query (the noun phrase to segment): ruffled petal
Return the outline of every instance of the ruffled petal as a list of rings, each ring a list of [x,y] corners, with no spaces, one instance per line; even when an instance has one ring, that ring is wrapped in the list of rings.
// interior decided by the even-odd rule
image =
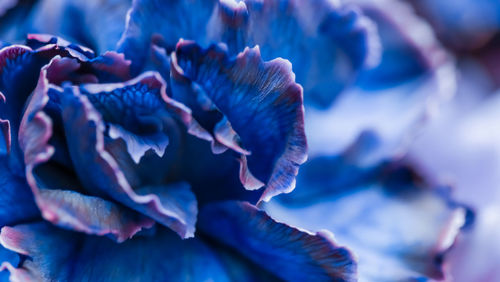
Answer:
[[[302,231],[274,221],[263,211],[258,210],[255,206],[245,202],[228,201],[205,205],[200,214],[199,226],[200,231],[225,245],[230,246],[256,264],[284,280],[319,280],[356,281],[356,263],[352,255],[347,249],[337,246],[329,232],[322,232],[313,234]]]
[[[69,42],[62,38],[48,34],[28,34],[27,39],[27,45],[35,49],[41,48],[45,46],[55,44],[58,46],[62,47],[70,53],[71,57],[77,60],[78,64],[78,68],[75,68],[74,72],[92,74],[96,76],[101,83],[110,82],[119,82],[131,79],[130,70],[131,61],[125,59],[124,54],[118,53],[114,51],[105,51],[101,56],[96,56],[93,50],[83,46]]]
[[[413,172],[404,168],[395,169],[388,167],[379,174],[385,177],[383,181],[374,181],[370,183],[345,189],[342,193],[334,189],[330,191],[315,191],[316,186],[305,183],[296,189],[303,190],[294,200],[274,201],[267,204],[265,208],[271,215],[292,225],[314,231],[326,228],[334,233],[338,241],[349,246],[359,258],[359,278],[365,281],[400,281],[424,279],[443,279],[446,275],[443,267],[445,255],[453,244],[461,228],[469,223],[470,215],[469,210],[451,199],[448,190],[439,188],[433,189],[418,185]],[[289,194],[285,198],[291,198],[295,195]]]
[[[297,81],[305,86],[306,102],[322,108],[328,107],[345,87],[352,82],[357,72],[361,69],[377,62],[380,51],[376,29],[369,20],[354,8],[333,3],[327,0],[302,2],[293,0],[287,1],[268,0],[264,1],[249,0],[245,1],[223,0],[219,1],[178,1],[174,3],[162,3],[151,1],[135,1],[129,15],[126,30],[119,44],[119,50],[124,53],[128,59],[132,60],[135,74],[143,69],[150,59],[150,55],[153,44],[159,44],[169,52],[173,51],[179,39],[193,40],[205,47],[213,43],[222,42],[226,43],[231,54],[236,55],[247,47],[260,46],[265,60],[282,57],[291,61],[297,74]],[[157,11],[167,11],[167,15]]]
[[[281,59],[265,62],[261,59],[259,48],[247,49],[235,58],[229,56],[223,45],[213,45],[206,50],[193,42],[180,41],[172,58],[172,96],[193,109],[193,116],[213,137],[214,141],[241,154],[240,180],[247,189],[256,189],[266,184],[261,200],[267,201],[275,195],[293,190],[298,168],[307,158],[307,146],[303,123],[304,115],[302,89],[295,81],[290,62]]]
[[[91,234],[108,235],[119,241],[124,241],[142,229],[151,227],[154,223],[152,220],[106,200],[96,197],[84,195],[78,192],[81,188],[76,179],[70,180],[72,175],[53,164],[49,163],[54,154],[56,149],[64,149],[55,147],[48,143],[54,132],[52,118],[44,110],[50,99],[48,93],[50,87],[46,78],[48,70],[54,63],[63,59],[55,58],[52,63],[42,69],[37,87],[34,91],[20,127],[20,145],[25,155],[26,175],[37,204],[46,220],[63,227]]]
[[[172,233],[165,230],[157,230],[156,234],[151,236],[139,236],[120,244],[113,242],[101,237],[83,236],[56,228],[43,223],[4,227],[0,234],[0,243],[7,248],[28,257],[19,267],[9,267],[10,278],[15,281],[31,281],[25,279],[48,281],[54,280],[63,281],[81,280],[96,281],[128,281],[135,280],[160,281],[165,280],[182,281],[188,278],[194,281],[230,281],[228,276],[214,251],[204,243],[196,239],[182,240]]]
[[[126,142],[129,153],[137,164],[146,151],[153,150],[158,156],[162,157],[169,142],[168,130],[173,119],[178,118],[172,115],[178,115],[179,121],[189,124],[191,120],[189,109],[166,96],[165,91],[166,86],[162,79],[155,73],[145,73],[139,77],[124,84],[105,85],[107,84],[84,85],[80,87],[79,91],[86,96],[102,117],[108,128],[109,137],[116,139],[121,138]]]
[[[11,45],[0,50],[0,119],[9,121],[11,136],[11,149],[14,157],[10,158],[11,166],[18,171],[23,171],[22,157],[17,140],[18,130],[25,104],[28,97],[35,88],[40,69],[56,56],[60,56],[67,59],[58,61],[58,65],[52,65],[53,71],[49,72],[51,82],[59,83],[65,80],[69,80],[81,83],[82,82],[97,81],[97,78],[104,80],[112,80],[118,78],[128,77],[130,63],[126,61],[123,56],[113,52],[94,58],[92,52],[86,48],[49,35],[30,35],[28,41],[33,48],[19,45]]]
[[[111,154],[106,148],[107,139],[119,138],[129,143],[127,147],[130,157],[137,153],[134,146],[148,146],[149,141],[153,142],[159,140],[163,142],[168,139],[151,139],[151,134],[168,135],[169,126],[165,121],[174,115],[180,119],[189,118],[187,109],[164,95],[167,100],[160,100],[166,86],[157,73],[146,73],[136,79],[123,84],[88,84],[77,87],[66,86],[60,94],[65,135],[72,160],[79,179],[86,190],[94,195],[109,197],[156,220],[160,223],[171,228],[184,238],[193,236],[197,210],[195,197],[187,186],[167,185],[132,187],[120,166],[121,161],[114,158],[120,154]],[[119,126],[123,129],[120,134],[112,135],[108,128],[112,126]],[[166,176],[166,167],[161,173]],[[127,138],[122,134],[126,130]]]
[[[35,33],[27,35],[27,45],[34,49],[38,49],[45,46],[50,45],[57,45],[66,49],[75,57],[83,61],[91,59],[95,57],[94,51],[84,46],[70,42],[60,37],[49,34],[43,33],[45,34],[38,34]]]

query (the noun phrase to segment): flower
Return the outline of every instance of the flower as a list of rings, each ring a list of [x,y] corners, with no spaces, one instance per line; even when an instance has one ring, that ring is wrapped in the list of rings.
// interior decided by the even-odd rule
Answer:
[[[447,275],[442,262],[462,228],[469,227],[474,213],[451,197],[450,189],[428,181],[412,164],[402,158],[408,147],[405,141],[413,138],[432,107],[455,91],[454,59],[444,50],[426,23],[407,5],[394,0],[380,1],[349,0],[346,4],[328,0],[307,1],[291,0],[154,0],[66,1],[43,0],[14,3],[0,7],[2,46],[0,53],[0,179],[0,226],[0,252],[3,274],[14,281],[63,280],[265,280],[330,280],[341,281],[370,280],[443,279]],[[387,2],[395,9],[397,16],[385,10]],[[28,33],[25,45],[7,43],[22,41]],[[307,162],[309,139],[311,159]]]
[[[158,72],[147,71],[132,79],[131,64],[122,54],[112,51],[96,56],[92,50],[49,35],[28,35],[28,46],[14,45],[1,49],[2,103],[4,174],[19,181],[9,181],[8,185],[18,185],[27,193],[22,202],[33,215],[5,222],[0,237],[4,247],[30,260],[15,260],[7,250],[4,266],[13,280],[53,280],[139,277],[153,280],[157,277],[192,276],[202,280],[209,279],[221,280],[242,276],[233,269],[263,269],[256,276],[280,278],[333,278],[348,281],[354,279],[356,265],[350,252],[336,244],[329,233],[309,233],[276,222],[252,204],[292,190],[299,167],[306,159],[306,142],[303,125],[302,87],[295,83],[290,63],[282,59],[263,61],[258,47],[245,49],[234,57],[222,44],[204,48],[196,43],[181,40],[169,57],[170,85]],[[104,260],[119,261],[134,256],[151,257],[132,266],[120,263],[118,269],[107,263],[104,267],[92,258],[105,246],[112,246]],[[193,258],[188,261],[161,257],[165,253]],[[209,265],[209,271],[196,269]]]

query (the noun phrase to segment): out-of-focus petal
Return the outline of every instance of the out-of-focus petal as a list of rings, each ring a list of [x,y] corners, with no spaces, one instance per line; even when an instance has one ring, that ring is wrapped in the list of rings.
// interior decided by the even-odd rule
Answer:
[[[431,26],[416,14],[410,5],[398,0],[350,0],[350,2],[356,3],[367,17],[374,21],[377,25],[383,51],[380,63],[375,67],[361,72],[356,85],[368,90],[375,89],[389,88],[433,73],[441,66],[450,62],[450,56],[444,49],[436,38]],[[391,9],[387,9],[390,5]]]
[[[81,86],[67,86],[60,92],[64,129],[70,154],[78,177],[85,189],[95,195],[109,197],[156,220],[160,223],[173,229],[183,238],[192,237],[194,233],[194,224],[196,220],[197,208],[195,197],[187,185],[157,185],[153,187],[132,187],[112,154],[105,147],[106,139],[111,138],[120,138],[133,143],[127,146],[131,157],[135,154],[136,145],[152,147],[148,143],[144,144],[139,137],[143,136],[150,141],[148,133],[168,134],[169,126],[163,122],[167,119],[178,114],[179,119],[189,118],[189,114],[183,106],[170,99],[161,100],[161,93],[165,91],[165,84],[157,73],[146,73],[136,79],[122,84],[85,84]],[[126,129],[127,138],[122,135],[112,136],[109,128],[116,125]]]
[[[16,6],[18,0],[4,0],[6,1],[2,1],[2,3],[0,5],[0,17],[1,17],[10,9]]]
[[[70,0],[23,0],[12,12],[7,14],[8,18],[6,18],[8,24],[4,27],[0,24],[0,33],[2,37],[11,41],[18,41],[23,40],[27,33],[48,33],[67,38],[73,42],[77,42],[90,47],[101,53],[110,50],[114,50],[125,27],[126,15],[132,1],[130,0],[114,0],[108,1],[92,0],[88,1]],[[12,26],[16,26],[15,30]]]
[[[500,132],[497,127],[500,122],[499,108],[500,104],[500,94],[489,79],[488,74],[479,63],[469,60],[463,60],[460,64],[460,72],[459,91],[456,98],[442,108],[440,115],[428,125],[422,135],[413,144],[409,154],[413,162],[435,183],[451,185],[455,188],[456,198],[471,205],[476,212],[476,222],[472,228],[466,232],[457,245],[450,253],[450,259],[449,264],[454,281],[460,282],[475,281],[500,281],[500,270],[497,263],[500,259],[500,247],[497,243],[497,239],[500,234],[500,213],[499,209],[500,193],[498,186],[500,179]]]
[[[306,131],[310,145],[310,156],[339,155],[364,135],[371,134],[372,146],[356,165],[372,165],[389,158],[399,158],[406,153],[410,144],[422,130],[424,124],[431,119],[440,105],[454,95],[457,87],[457,74],[454,60],[438,42],[428,24],[416,15],[409,5],[393,0],[355,0],[368,17],[380,24],[381,43],[384,50],[380,65],[372,70],[363,71],[356,85],[345,92],[328,111],[319,111],[313,108],[307,109],[306,124]],[[398,13],[388,13],[387,6],[393,7]],[[324,124],[335,124],[326,129]]]
[[[259,48],[247,49],[234,58],[229,56],[223,45],[213,45],[207,49],[202,49],[197,43],[181,41],[172,57],[172,96],[193,109],[193,116],[211,135],[212,141],[233,150],[241,155],[240,180],[247,189],[253,190],[267,185],[260,199],[266,201],[275,195],[293,190],[298,168],[307,158],[307,145],[303,123],[304,115],[302,89],[294,80],[290,62],[280,59],[264,62],[261,57]]]
[[[373,23],[357,9],[351,6],[332,1],[282,1],[268,0],[262,1],[248,0],[244,2],[247,9],[247,14],[228,9],[223,10],[236,14],[228,20],[228,15],[222,18],[226,25],[233,25],[237,22],[241,22],[238,27],[239,37],[244,43],[237,43],[240,52],[246,46],[252,47],[256,45],[260,46],[263,58],[267,60],[280,57],[290,60],[297,76],[297,82],[303,85],[306,103],[323,109],[328,108],[346,86],[353,82],[359,70],[377,63],[380,51],[377,31]],[[229,49],[234,48],[228,40]]]
[[[160,1],[134,0],[131,8],[128,13],[126,28],[118,45],[118,50],[125,54],[126,58],[132,60],[133,73],[138,74],[143,68],[149,58],[151,45],[160,35],[162,45],[170,52],[174,50],[177,43],[180,38],[205,42],[204,38],[206,34],[207,25],[217,1],[216,0]]]
[[[173,233],[166,230],[157,230],[156,234],[151,236],[139,236],[120,244],[110,241],[106,238],[89,236],[83,236],[42,223],[37,223],[3,228],[0,235],[0,243],[5,247],[27,257],[19,267],[9,266],[10,278],[15,281],[42,281],[47,280],[70,281],[74,280],[103,281],[125,281],[142,280],[153,281],[164,280],[183,281],[188,277],[194,281],[230,281],[223,266],[212,249],[198,239],[181,240]]]
[[[437,32],[441,40],[451,47],[460,50],[471,50],[479,48],[488,42],[500,29],[500,2],[492,0],[481,1],[467,0],[459,0],[451,2],[447,1],[417,0],[409,0],[418,10],[421,14],[425,16],[433,26]]]
[[[231,247],[256,264],[284,280],[317,280],[356,281],[356,263],[352,255],[347,249],[337,246],[333,239],[331,234],[325,231],[313,234],[290,227],[288,225],[276,222],[263,211],[258,210],[255,206],[245,202],[228,201],[226,202],[212,203],[205,206],[201,211],[199,225],[200,231],[223,244]]]
[[[11,42],[15,42],[24,38],[26,30],[25,27],[26,20],[29,16],[32,11],[35,4],[38,0],[4,0],[0,5],[0,37],[4,40]]]
[[[334,233],[338,241],[349,246],[358,257],[360,279],[367,281],[404,281],[414,279],[443,279],[446,275],[443,267],[445,255],[453,244],[460,230],[470,219],[468,210],[450,198],[449,191],[445,189],[433,189],[417,185],[412,172],[404,168],[387,170],[384,181],[376,181],[346,190],[342,193],[336,190],[324,191],[319,196],[314,190],[315,186],[309,186],[305,183],[297,188],[305,191],[296,195],[300,197],[289,201],[294,195],[284,195],[283,199],[268,203],[265,208],[271,215],[292,225],[314,231],[325,228]]]

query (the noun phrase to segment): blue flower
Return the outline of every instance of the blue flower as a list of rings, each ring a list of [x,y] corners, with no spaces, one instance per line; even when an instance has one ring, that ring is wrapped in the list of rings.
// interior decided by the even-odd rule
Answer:
[[[452,199],[449,190],[425,181],[400,158],[406,151],[405,141],[413,137],[431,107],[454,89],[453,58],[442,48],[427,25],[407,5],[391,0],[397,16],[375,1],[285,0],[113,0],[107,1],[45,0],[14,3],[0,7],[2,47],[0,54],[0,231],[2,274],[14,281],[91,280],[129,280],[304,281],[315,280],[354,281],[358,278],[369,281],[444,278],[443,259],[459,231],[471,223],[472,211]],[[25,45],[10,45],[26,38]]]
[[[213,45],[205,49],[193,42],[181,41],[171,55],[173,80],[170,88],[158,72],[149,71],[130,79],[130,61],[113,51],[97,56],[89,49],[58,38],[44,35],[29,35],[28,46],[14,45],[1,49],[2,133],[2,179],[7,178],[6,193],[15,187],[24,192],[6,200],[22,207],[23,211],[16,219],[6,210],[0,241],[5,248],[30,259],[16,261],[7,250],[4,266],[13,280],[129,279],[133,277],[154,280],[159,277],[194,277],[198,279],[234,280],[257,268],[263,270],[250,279],[307,278],[353,280],[356,265],[350,252],[336,244],[328,233],[307,233],[275,221],[252,204],[293,189],[298,168],[306,159],[306,142],[303,123],[302,87],[295,83],[290,63],[282,59],[264,62],[258,48],[245,50],[236,56],[229,55],[224,45]],[[118,266],[102,263],[101,259],[116,262]],[[109,245],[105,256],[100,250]],[[142,257],[140,264],[132,259]]]

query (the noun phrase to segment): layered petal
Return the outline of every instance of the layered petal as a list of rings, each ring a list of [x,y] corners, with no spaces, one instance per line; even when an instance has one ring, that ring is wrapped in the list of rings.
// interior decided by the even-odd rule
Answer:
[[[47,66],[42,69],[37,87],[34,91],[20,127],[20,146],[24,153],[26,168],[26,175],[37,204],[45,219],[60,226],[91,234],[108,235],[119,241],[122,241],[132,236],[143,228],[148,228],[155,224],[152,220],[137,214],[121,206],[100,198],[81,194],[81,186],[71,173],[71,166],[66,168],[65,163],[58,163],[56,159],[51,160],[57,150],[65,150],[65,148],[57,147],[49,143],[54,134],[59,134],[53,128],[53,118],[49,115],[50,109],[48,105],[50,98],[48,93],[51,87],[47,78],[47,73],[51,66],[62,59],[56,58]]]
[[[69,42],[57,37],[46,35],[28,35],[28,43],[33,49],[27,46],[15,45],[8,46],[0,50],[0,119],[4,121],[8,120],[11,134],[11,147],[14,157],[10,159],[11,165],[18,171],[23,171],[22,157],[17,140],[18,130],[25,105],[29,96],[34,89],[41,69],[44,65],[48,64],[51,59],[57,56],[65,58],[52,66],[53,70],[49,73],[51,81],[56,84],[68,80],[80,83],[100,80],[105,81],[111,81],[125,78],[129,78],[129,69],[130,63],[125,60],[123,56],[113,52],[109,52],[97,57],[87,48]],[[5,121],[1,128],[5,131]]]
[[[461,228],[470,223],[471,215],[469,210],[451,198],[448,190],[444,188],[431,188],[420,186],[411,171],[404,169],[387,169],[381,173],[386,179],[344,189],[342,194],[334,188],[330,191],[315,191],[317,186],[304,183],[297,188],[305,190],[292,200],[294,194],[286,195],[286,199],[269,203],[265,208],[271,215],[292,225],[314,231],[326,228],[334,233],[338,241],[349,246],[359,258],[359,278],[365,281],[385,281],[421,279],[445,279],[444,263],[445,255],[453,244]],[[331,183],[326,177],[324,183]]]
[[[289,62],[282,59],[264,62],[261,57],[259,48],[247,49],[234,58],[230,57],[223,45],[213,45],[206,50],[192,42],[180,41],[172,58],[172,96],[193,109],[193,116],[203,128],[196,133],[199,136],[209,134],[205,138],[212,141],[214,153],[218,153],[218,147],[226,147],[240,154],[240,180],[247,189],[254,190],[266,185],[261,200],[267,201],[275,195],[293,190],[298,168],[307,158],[307,148],[303,120],[304,116],[302,88],[294,82],[294,76]]]
[[[379,39],[376,28],[369,19],[354,7],[331,1],[282,1],[268,0],[262,1],[249,0],[244,1],[247,13],[242,12],[243,8],[233,4],[233,9],[223,9],[222,21],[226,30],[231,29],[225,26],[236,28],[237,40],[226,40],[230,49],[236,49],[240,51],[246,46],[252,47],[259,44],[264,60],[280,57],[290,60],[297,75],[297,82],[303,85],[306,103],[322,109],[328,108],[346,86],[353,82],[358,71],[377,64],[380,53]]]
[[[264,212],[245,202],[228,201],[206,205],[201,212],[199,224],[200,231],[221,243],[232,248],[257,265],[272,273],[281,279],[290,281],[313,280],[324,281],[328,280],[341,281],[356,281],[356,263],[352,255],[347,249],[337,246],[329,232],[322,232],[313,234],[293,228],[285,224],[275,222]]]
[[[131,61],[125,60],[124,54],[118,53],[114,51],[107,51],[98,56],[97,57],[94,51],[84,46],[69,42],[62,38],[48,34],[28,34],[27,39],[27,45],[33,48],[41,48],[45,46],[55,44],[67,50],[71,56],[79,65],[75,64],[74,68],[72,71],[79,74],[94,75],[98,81],[102,83],[111,82],[120,82],[131,79],[130,70]],[[50,81],[53,83],[58,84],[57,81]]]
[[[169,231],[160,229],[154,235],[146,236],[139,236],[120,244],[110,241],[105,238],[89,236],[83,236],[67,231],[61,230],[44,223],[36,223],[3,228],[0,234],[0,243],[5,247],[27,257],[18,267],[9,264],[5,264],[10,273],[10,280],[15,281],[47,281],[56,280],[60,281],[83,280],[117,281],[146,280],[154,281],[163,280],[184,280],[188,278],[194,281],[231,281],[214,251],[204,243],[196,239],[182,240]]]
[[[133,63],[133,69],[136,74],[147,65],[154,45],[163,46],[169,54],[175,49],[175,45],[179,39],[193,40],[206,47],[210,44],[220,42],[227,43],[230,54],[235,55],[247,48],[260,45],[264,59],[269,60],[280,56],[293,62],[298,82],[305,86],[306,102],[322,108],[328,107],[346,85],[350,84],[358,71],[363,68],[375,64],[380,53],[376,28],[357,9],[326,0],[316,1],[278,1],[274,0],[258,1],[251,0],[245,1],[226,0],[214,1],[172,1],[167,3],[151,1],[137,0],[130,11],[126,29],[118,47]]]
[[[67,86],[59,92],[62,109],[62,117],[67,144],[78,178],[87,192],[97,195],[111,198],[154,219],[158,222],[173,229],[183,238],[193,236],[197,210],[196,200],[188,186],[163,183],[150,185],[147,181],[138,183],[139,186],[132,186],[120,165],[128,162],[117,159],[124,157],[140,160],[145,147],[162,157],[172,127],[170,123],[177,118],[181,120],[190,118],[185,107],[169,99],[162,101],[161,96],[166,97],[164,83],[157,73],[146,73],[140,77],[123,84],[87,84],[80,86]],[[122,139],[126,144],[127,152],[109,150],[106,144],[113,139]],[[160,175],[152,176],[162,179],[167,177],[168,167],[153,168],[154,172],[158,171]]]
[[[62,53],[61,49],[54,45],[38,50],[33,50],[28,47],[17,45],[11,45],[0,50],[0,117],[3,121],[3,131],[5,132],[5,121],[9,121],[10,136],[9,147],[11,147],[13,156],[9,161],[15,170],[19,171],[23,170],[21,154],[17,142],[17,135],[24,105],[28,97],[36,86],[37,78],[41,67],[49,62],[52,57]]]

